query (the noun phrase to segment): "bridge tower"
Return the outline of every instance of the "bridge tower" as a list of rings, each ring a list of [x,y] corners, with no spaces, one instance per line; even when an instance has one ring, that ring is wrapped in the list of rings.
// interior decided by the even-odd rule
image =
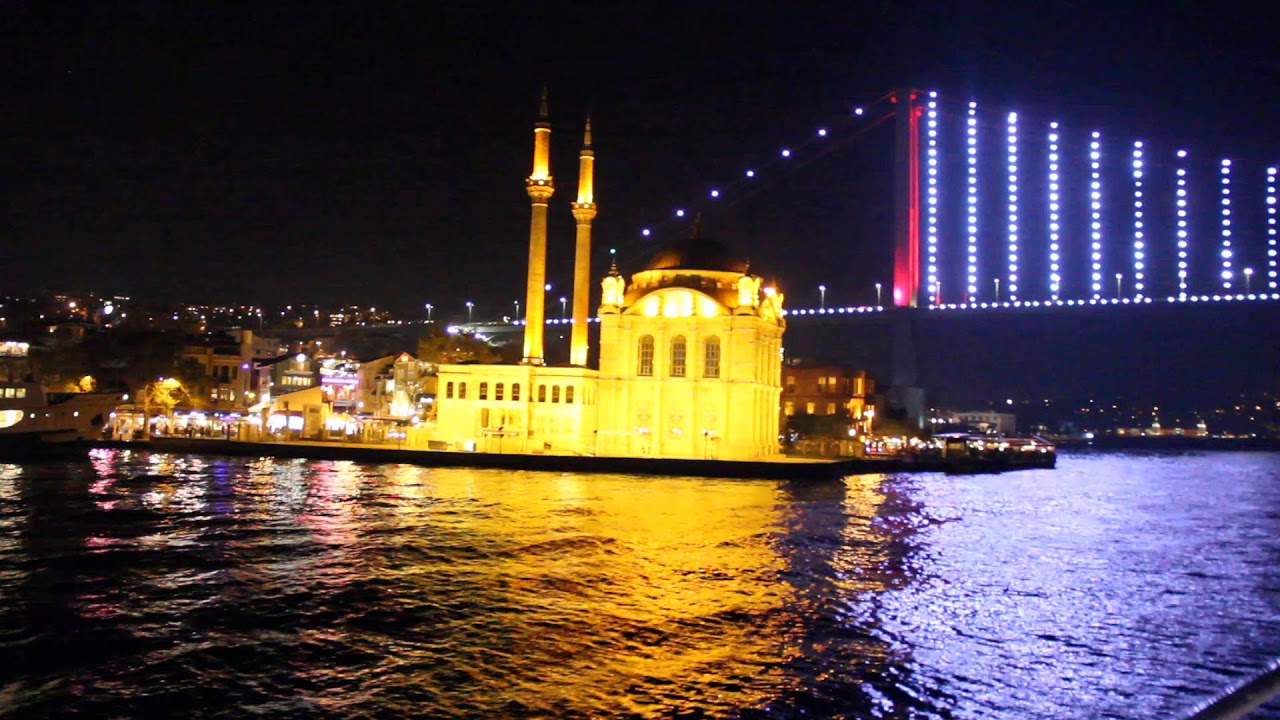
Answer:
[[[526,319],[522,363],[532,365],[541,365],[545,363],[543,346],[545,317],[545,298],[548,202],[554,191],[553,179],[549,169],[549,155],[551,128],[548,115],[547,89],[544,85],[540,103],[539,117],[535,124],[534,139],[533,170],[525,184],[531,203],[531,217],[526,299]]]
[[[918,308],[929,304],[928,291],[921,282],[920,207],[920,142],[919,119],[922,114],[918,90],[904,88],[893,93],[896,105],[894,176],[894,277],[892,302],[896,309],[891,320],[892,327],[890,405],[905,415],[908,423],[922,429],[925,422],[925,393],[918,380],[918,353],[914,335]]]
[[[921,284],[920,209],[920,142],[919,119],[923,111],[918,102],[919,90],[904,88],[893,93],[896,106],[894,176],[894,267],[892,305],[899,307],[916,307],[928,304],[927,291]]]

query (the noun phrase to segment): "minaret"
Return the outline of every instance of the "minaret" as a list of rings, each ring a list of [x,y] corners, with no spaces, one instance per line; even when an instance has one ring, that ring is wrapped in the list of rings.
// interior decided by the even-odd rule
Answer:
[[[586,120],[583,146],[580,155],[578,199],[572,205],[572,212],[576,222],[576,246],[573,294],[573,312],[570,354],[570,364],[584,367],[588,360],[588,325],[590,286],[591,230],[592,222],[597,213],[597,207],[594,201],[593,182],[594,157],[592,145],[590,116]]]
[[[553,180],[549,170],[549,154],[551,127],[548,118],[547,90],[544,85],[540,103],[539,116],[534,128],[535,140],[532,173],[526,181],[526,188],[532,204],[526,302],[526,324],[522,363],[539,365],[544,364],[543,340],[544,336],[547,235],[547,211],[549,198],[554,194]]]

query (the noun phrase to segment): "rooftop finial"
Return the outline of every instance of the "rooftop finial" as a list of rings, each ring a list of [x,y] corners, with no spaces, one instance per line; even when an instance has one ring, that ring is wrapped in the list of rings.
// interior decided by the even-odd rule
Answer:
[[[583,149],[592,149],[591,119],[590,114],[587,114],[585,123],[584,142]]]
[[[544,85],[542,90],[539,109],[539,119],[544,120],[549,117],[548,100],[548,90],[546,82],[544,80]]]

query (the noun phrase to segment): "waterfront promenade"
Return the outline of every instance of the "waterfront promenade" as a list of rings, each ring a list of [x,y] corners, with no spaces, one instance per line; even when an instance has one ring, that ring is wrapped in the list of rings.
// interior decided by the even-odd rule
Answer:
[[[813,458],[782,455],[759,461],[733,461],[729,460],[469,452],[399,448],[383,445],[297,441],[289,442],[251,442],[210,438],[166,437],[141,441],[107,441],[89,444],[94,447],[131,448],[177,453],[194,453],[233,456],[305,458],[320,460],[348,460],[373,463],[397,463],[438,467],[462,467],[569,472],[603,472],[643,475],[784,479],[828,479],[872,473],[947,472],[958,468],[955,460],[896,457],[856,458]],[[1031,458],[977,460],[966,463],[963,469],[977,472],[1053,467],[1056,455],[1050,452]]]

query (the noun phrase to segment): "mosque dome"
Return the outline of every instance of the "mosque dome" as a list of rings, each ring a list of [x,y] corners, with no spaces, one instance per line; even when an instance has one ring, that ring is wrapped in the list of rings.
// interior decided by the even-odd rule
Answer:
[[[695,222],[691,236],[677,240],[656,252],[645,264],[644,270],[694,270],[745,273],[748,269],[748,263],[737,257],[724,245],[716,241],[701,236],[700,227],[700,217]]]

